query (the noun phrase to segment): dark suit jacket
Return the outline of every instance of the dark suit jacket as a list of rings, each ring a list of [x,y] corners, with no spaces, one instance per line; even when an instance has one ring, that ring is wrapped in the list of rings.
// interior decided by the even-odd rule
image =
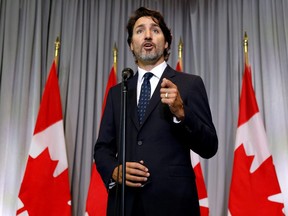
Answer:
[[[215,129],[212,120],[206,92],[202,79],[198,76],[176,71],[169,66],[167,66],[155,90],[147,108],[143,124],[139,125],[137,114],[137,99],[136,94],[138,73],[128,81],[127,110],[126,161],[138,161],[143,160],[150,172],[149,183],[141,188],[132,188],[126,187],[126,196],[125,200],[126,204],[126,216],[130,214],[136,194],[140,199],[146,215],[151,216],[186,216],[199,215],[199,206],[194,172],[190,160],[190,148],[204,158],[210,158],[216,154],[218,147],[218,141]],[[118,164],[117,154],[118,152],[120,125],[121,97],[121,83],[110,89],[100,128],[99,135],[95,147],[94,156],[97,169],[107,187],[107,189],[114,169]],[[184,104],[185,118],[182,122],[177,124],[173,122],[173,117],[167,105],[161,103],[160,96],[160,85],[161,81],[164,77],[170,80],[177,85]],[[113,210],[115,207],[115,196],[116,186],[109,191],[108,210],[108,215],[113,215]]]

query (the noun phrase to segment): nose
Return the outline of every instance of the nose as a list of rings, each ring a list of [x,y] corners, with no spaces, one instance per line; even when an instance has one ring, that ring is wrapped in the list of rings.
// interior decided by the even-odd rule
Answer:
[[[151,35],[151,30],[147,30],[146,32],[145,30],[145,37],[146,41],[147,39],[151,39],[152,33]]]

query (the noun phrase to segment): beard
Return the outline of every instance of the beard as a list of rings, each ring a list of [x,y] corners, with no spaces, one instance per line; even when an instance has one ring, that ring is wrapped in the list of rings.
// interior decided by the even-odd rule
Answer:
[[[163,56],[164,50],[157,49],[154,51],[148,51],[150,52],[143,50],[142,52],[142,50],[138,52],[136,51],[134,51],[134,54],[137,61],[148,63],[152,63],[156,62]]]

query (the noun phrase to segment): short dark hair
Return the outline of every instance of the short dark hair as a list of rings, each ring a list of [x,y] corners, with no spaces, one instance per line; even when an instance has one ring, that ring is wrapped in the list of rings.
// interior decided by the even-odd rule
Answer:
[[[164,57],[165,61],[167,61],[169,57],[170,53],[169,52],[172,40],[172,37],[170,29],[167,26],[164,20],[164,18],[161,14],[160,12],[148,9],[144,7],[139,7],[129,19],[127,26],[128,36],[127,40],[129,47],[132,41],[133,31],[133,29],[135,24],[138,19],[145,16],[150,17],[152,18],[154,22],[158,24],[164,34],[165,40],[168,44],[168,46],[164,51]]]

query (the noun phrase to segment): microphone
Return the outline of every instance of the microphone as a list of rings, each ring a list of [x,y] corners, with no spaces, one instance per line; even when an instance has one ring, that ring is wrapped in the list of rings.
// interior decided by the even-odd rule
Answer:
[[[130,68],[124,68],[122,71],[122,77],[124,81],[125,79],[125,81],[132,77],[134,73],[132,69]]]

